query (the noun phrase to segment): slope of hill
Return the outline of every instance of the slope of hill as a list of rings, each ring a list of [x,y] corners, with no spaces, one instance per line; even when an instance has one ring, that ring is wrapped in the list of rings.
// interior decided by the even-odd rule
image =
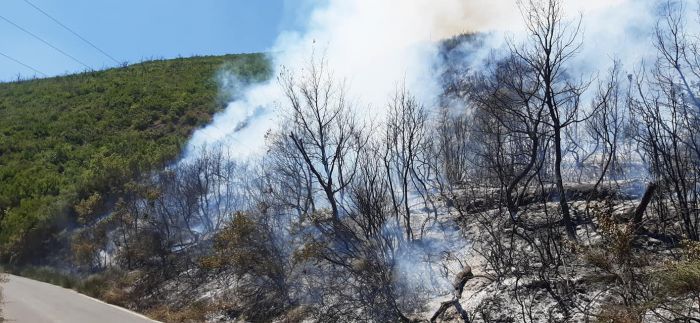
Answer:
[[[210,120],[212,115],[222,108],[227,98],[219,95],[216,72],[226,68],[245,81],[255,82],[269,76],[267,59],[261,53],[212,57],[200,57],[153,61],[108,70],[67,76],[0,84],[0,261],[12,263],[26,262],[45,252],[47,246],[55,243],[55,235],[63,229],[98,215],[127,182],[142,173],[161,167],[176,156],[192,131]]]

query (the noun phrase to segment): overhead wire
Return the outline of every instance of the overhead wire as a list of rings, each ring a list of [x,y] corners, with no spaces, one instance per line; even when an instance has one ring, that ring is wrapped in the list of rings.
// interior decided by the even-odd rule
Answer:
[[[12,25],[22,31],[45,44],[50,47],[67,57],[80,64],[90,70],[94,70],[93,68],[69,54],[52,44],[40,37],[19,25],[5,17],[0,14],[0,19],[1,19]]]
[[[32,70],[36,73],[40,74],[43,76],[47,77],[48,75],[37,69],[21,61],[2,52],[0,52],[0,56],[2,56],[10,60],[27,68]]]
[[[105,51],[100,48],[63,23],[33,3],[28,0],[22,0],[26,3],[44,15],[49,18],[62,27],[84,42],[92,47],[98,51],[117,64],[120,64],[120,62],[112,56]]]

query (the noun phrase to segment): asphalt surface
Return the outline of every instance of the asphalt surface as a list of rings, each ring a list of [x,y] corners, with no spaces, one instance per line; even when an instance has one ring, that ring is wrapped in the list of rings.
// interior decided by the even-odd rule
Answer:
[[[145,317],[122,308],[110,305],[68,289],[20,277],[10,275],[8,282],[2,285],[5,301],[3,305],[3,315],[8,322],[31,323],[136,323],[156,322]]]

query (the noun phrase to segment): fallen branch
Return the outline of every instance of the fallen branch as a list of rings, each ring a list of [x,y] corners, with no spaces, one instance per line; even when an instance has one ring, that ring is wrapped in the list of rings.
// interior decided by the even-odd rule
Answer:
[[[461,272],[457,274],[453,283],[455,299],[460,299],[463,292],[464,287],[467,282],[474,277],[470,266],[466,265]]]
[[[439,308],[430,319],[430,322],[436,322],[437,319],[447,311],[450,307],[454,306],[458,313],[465,323],[469,323],[470,322],[468,314],[462,307],[458,299],[453,299],[449,301],[443,302]]]
[[[456,310],[462,319],[466,323],[470,322],[468,313],[464,310],[459,301],[462,295],[464,288],[465,284],[471,279],[475,277],[472,271],[470,266],[465,265],[464,269],[459,273],[457,274],[453,283],[454,290],[454,294],[452,299],[448,301],[440,303],[441,305],[431,318],[429,322],[434,322],[448,310],[449,308],[454,306]]]

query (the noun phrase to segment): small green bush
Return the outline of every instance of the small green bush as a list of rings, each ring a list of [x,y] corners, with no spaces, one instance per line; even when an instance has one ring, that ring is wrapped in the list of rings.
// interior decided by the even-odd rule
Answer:
[[[47,283],[71,289],[78,285],[79,279],[68,274],[62,272],[56,269],[49,267],[26,267],[17,272],[16,273],[20,276]]]
[[[110,272],[105,272],[107,273],[103,273],[89,276],[79,282],[76,286],[76,290],[81,293],[87,295],[91,297],[102,299],[104,294],[109,288],[112,284],[110,282],[112,278],[109,276]]]
[[[700,295],[700,261],[697,260],[693,261],[682,262],[666,265],[668,266],[657,275],[660,283],[660,289],[667,295],[678,297],[681,297],[689,294]]]

